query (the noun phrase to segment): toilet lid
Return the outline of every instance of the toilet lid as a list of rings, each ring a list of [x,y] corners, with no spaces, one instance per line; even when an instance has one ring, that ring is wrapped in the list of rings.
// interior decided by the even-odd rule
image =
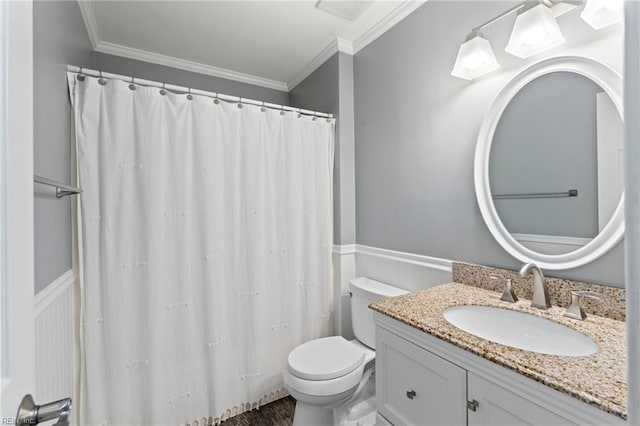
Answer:
[[[364,355],[363,351],[340,336],[334,336],[332,337],[322,338],[307,342],[295,348],[288,356],[288,369],[294,375],[300,378],[310,380],[328,380],[343,376],[351,372],[361,365],[364,359]]]

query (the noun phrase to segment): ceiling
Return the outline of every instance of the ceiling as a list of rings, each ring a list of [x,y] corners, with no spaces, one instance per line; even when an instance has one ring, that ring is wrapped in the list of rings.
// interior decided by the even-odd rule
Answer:
[[[316,0],[276,1],[272,0],[148,1],[78,1],[93,47],[97,51],[174,67],[286,91],[294,87],[327,59],[338,51],[354,54],[420,6],[426,0],[377,0],[372,2],[357,19],[352,21],[330,14],[315,7]]]

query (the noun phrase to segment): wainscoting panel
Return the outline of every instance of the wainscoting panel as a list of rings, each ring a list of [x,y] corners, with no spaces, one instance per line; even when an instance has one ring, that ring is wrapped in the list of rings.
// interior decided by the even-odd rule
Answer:
[[[357,245],[356,252],[356,276],[363,276],[410,291],[414,291],[453,281],[452,280],[452,261],[438,258],[371,247],[361,245]]]
[[[72,271],[68,271],[35,296],[35,317],[36,381],[35,398],[37,403],[45,403],[72,396],[73,391],[74,359],[73,297],[74,279]]]
[[[414,291],[453,281],[452,274],[452,261],[443,259],[359,245],[334,245],[333,250],[334,284],[334,333],[349,339],[354,339],[351,323],[349,288],[349,282],[352,278],[363,276],[410,291]]]
[[[334,301],[334,314],[333,318],[334,324],[334,334],[343,336],[348,339],[354,338],[351,326],[349,286],[349,281],[356,277],[356,268],[355,263],[356,247],[355,243],[350,245],[334,245],[333,250]]]

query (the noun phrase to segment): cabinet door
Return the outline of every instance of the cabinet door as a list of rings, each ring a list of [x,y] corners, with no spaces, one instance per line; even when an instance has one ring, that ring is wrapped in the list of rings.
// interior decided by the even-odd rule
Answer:
[[[576,424],[562,417],[487,380],[469,372],[468,377],[468,397],[470,401],[477,401],[476,411],[468,410],[468,426],[503,426],[538,425],[551,426]]]
[[[396,426],[407,425],[419,425],[423,426],[436,425],[454,425],[458,426],[466,424],[466,371],[459,367],[416,346],[401,338],[378,327],[376,334],[376,403],[378,411],[391,423]]]

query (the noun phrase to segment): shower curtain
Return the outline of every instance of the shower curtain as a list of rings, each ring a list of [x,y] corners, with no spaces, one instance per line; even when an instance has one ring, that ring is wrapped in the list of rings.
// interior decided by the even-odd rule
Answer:
[[[305,341],[330,334],[331,315],[332,177],[334,142],[334,120],[320,119],[250,105],[220,101],[207,96],[180,94],[112,79],[101,79],[69,73],[68,80],[75,117],[78,181],[83,190],[78,209],[80,304],[79,425],[118,425],[211,424],[284,396],[282,373],[290,349]]]

